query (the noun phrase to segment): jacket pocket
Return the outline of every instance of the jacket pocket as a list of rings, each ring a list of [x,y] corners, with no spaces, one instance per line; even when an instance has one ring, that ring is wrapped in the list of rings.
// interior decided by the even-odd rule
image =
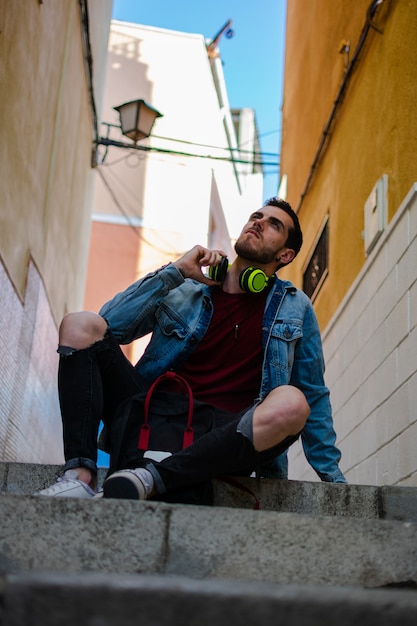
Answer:
[[[184,323],[176,314],[173,310],[163,305],[161,305],[157,310],[155,316],[162,334],[167,338],[177,338],[182,340],[186,338],[187,334],[190,332],[188,327]]]
[[[292,368],[296,343],[303,335],[301,321],[295,320],[284,321],[280,319],[274,323],[271,334],[270,345],[270,351],[274,366],[290,372]]]

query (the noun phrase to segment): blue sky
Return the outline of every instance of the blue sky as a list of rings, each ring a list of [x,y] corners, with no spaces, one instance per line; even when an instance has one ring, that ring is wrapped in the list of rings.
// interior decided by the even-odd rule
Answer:
[[[249,107],[255,109],[261,144],[261,152],[279,153],[280,144],[283,68],[285,37],[285,16],[286,0],[259,0],[252,2],[241,0],[210,0],[210,2],[200,2],[196,0],[158,0],[154,2],[134,0],[113,0],[113,18],[148,25],[191,33],[198,33],[211,40],[226,22],[231,18],[234,36],[229,39],[223,36],[219,45],[224,67],[224,71],[230,106],[234,108]],[[276,195],[278,184],[278,172],[270,167],[264,170],[269,173],[264,177],[264,198]]]

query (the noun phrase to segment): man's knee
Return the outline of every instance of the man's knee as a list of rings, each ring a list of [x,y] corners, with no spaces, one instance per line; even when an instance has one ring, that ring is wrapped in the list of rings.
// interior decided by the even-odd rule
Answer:
[[[266,426],[273,428],[284,429],[288,435],[296,435],[302,430],[310,414],[310,408],[304,395],[298,388],[290,385],[283,385],[272,390],[256,410],[257,414],[255,418]]]
[[[66,314],[61,323],[59,331],[59,344],[62,346],[68,346],[77,349],[83,349],[104,338],[107,328],[107,322],[99,315],[89,311],[84,311],[80,312]]]

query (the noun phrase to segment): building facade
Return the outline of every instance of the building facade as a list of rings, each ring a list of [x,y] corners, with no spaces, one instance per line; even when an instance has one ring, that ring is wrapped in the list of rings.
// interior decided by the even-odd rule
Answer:
[[[347,0],[343,2],[328,0],[292,0],[288,4],[281,160],[281,191],[297,210],[306,240],[299,256],[282,274],[307,292],[313,300],[322,331],[327,368],[327,382],[330,388],[339,445],[343,453],[342,468],[349,480],[356,483],[417,485],[417,362],[417,231],[416,172],[417,122],[415,103],[417,94],[417,69],[414,59],[417,43],[417,6],[415,0]],[[291,477],[314,479],[297,446],[291,453]]]
[[[230,110],[218,46],[212,46],[199,34],[191,34],[113,20],[110,31],[102,132],[115,141],[126,140],[120,133],[118,113],[113,107],[141,98],[163,115],[156,120],[150,137],[137,143],[139,150],[99,146],[96,172],[97,176],[85,308],[96,311],[111,297],[150,271],[177,258],[196,244],[220,248],[232,259],[234,252],[232,244],[250,211],[262,202],[262,169],[258,160],[259,144],[254,112],[250,109]],[[147,338],[123,349],[132,362],[138,360]]]
[[[0,361],[0,459],[8,462],[61,463],[63,459],[61,422],[56,383],[58,363],[57,346],[59,322],[67,312],[83,309],[85,292],[88,305],[96,311],[106,299],[146,272],[176,257],[197,242],[222,248],[232,257],[232,240],[247,214],[262,199],[262,169],[255,154],[259,149],[254,112],[248,109],[230,111],[218,48],[204,41],[204,37],[121,24],[113,27],[109,46],[112,1],[64,0],[53,2],[19,0],[12,4],[0,1],[0,89],[0,164],[2,197],[0,207],[0,339],[2,346]],[[153,151],[108,151],[99,142],[101,134],[122,140],[113,106],[140,96],[163,112],[152,138],[143,143]],[[91,232],[92,251],[87,278],[87,267]]]
[[[0,166],[1,186],[0,221],[0,345],[0,458],[4,461],[55,463],[63,460],[61,424],[56,388],[57,358],[57,327],[64,313],[82,307],[88,253],[94,172],[91,166],[91,156],[96,133],[96,118],[104,85],[104,73],[112,1],[62,0],[55,2],[41,2],[37,0],[18,0],[12,3],[0,0]],[[89,65],[94,56],[94,79]]]

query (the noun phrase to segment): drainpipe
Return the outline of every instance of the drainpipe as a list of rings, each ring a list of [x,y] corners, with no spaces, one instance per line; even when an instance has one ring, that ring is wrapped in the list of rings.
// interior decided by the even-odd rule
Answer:
[[[88,0],[78,0],[80,13],[82,45],[85,67],[92,119],[93,146],[97,145],[99,135],[98,130],[98,119],[93,84],[93,62],[91,45],[89,27]],[[96,147],[92,148],[91,167],[96,167]]]

